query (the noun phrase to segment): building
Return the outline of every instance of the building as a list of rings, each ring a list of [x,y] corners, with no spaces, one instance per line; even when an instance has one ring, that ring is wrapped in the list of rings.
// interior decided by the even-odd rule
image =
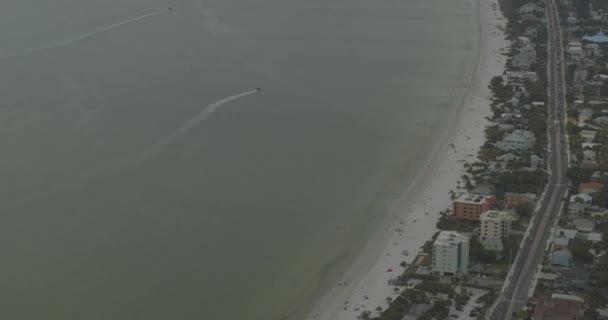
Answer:
[[[604,44],[608,43],[608,36],[607,36],[601,31],[596,34],[592,36],[584,36],[583,39],[585,41],[593,43]]]
[[[562,250],[560,250],[554,251],[551,257],[551,264],[557,266],[566,267],[570,267],[570,266],[572,262],[572,255],[570,251],[566,249]]]
[[[592,150],[584,150],[583,153],[583,161],[590,161],[595,162],[596,160],[596,153]]]
[[[479,220],[481,214],[489,210],[494,209],[495,203],[495,197],[491,195],[486,196],[470,194],[464,194],[457,198],[454,202],[454,212],[455,216],[459,219],[474,220]]]
[[[496,145],[498,149],[505,151],[515,151],[522,152],[534,146],[536,139],[533,133],[529,131],[525,130],[515,130],[510,134],[506,136],[500,141],[498,141]]]
[[[579,186],[579,192],[582,193],[589,194],[597,192],[603,189],[604,188],[604,184],[599,182],[588,182],[586,183],[581,183]]]
[[[534,205],[536,201],[536,195],[532,193],[505,193],[504,196],[504,201],[507,208],[513,208],[521,204],[527,203],[531,205]]]
[[[579,133],[585,142],[593,142],[597,133],[597,131],[591,130],[581,130],[581,132]],[[580,113],[579,115],[579,126],[583,126],[585,125],[584,121],[583,123],[580,122],[581,120]]]
[[[553,249],[557,251],[557,250],[561,250],[566,249],[569,245],[570,239],[569,239],[566,237],[560,237],[562,236],[554,238]]]
[[[480,219],[480,240],[495,239],[501,239],[505,240],[508,239],[511,228],[511,224],[513,217],[511,213],[501,211],[489,210],[481,214]]]
[[[565,237],[571,240],[576,238],[578,231],[573,229],[568,229],[558,228],[556,232],[556,236]]]
[[[564,299],[557,297],[546,297],[544,296],[539,298],[535,308],[532,320],[578,320],[582,318],[583,311],[582,309],[583,303],[579,301],[571,299]]]
[[[587,219],[577,219],[572,222],[572,224],[576,229],[577,230],[583,232],[592,232],[596,229],[595,228],[596,225],[594,221]]]
[[[590,208],[592,204],[592,197],[588,194],[580,193],[582,194],[572,195],[570,198],[568,206],[568,213],[571,215],[582,215],[586,209]]]
[[[587,283],[591,274],[587,271],[579,268],[574,267],[572,268],[563,268],[558,271],[558,275],[555,281],[555,286],[559,289],[567,291],[571,291],[573,289],[583,290],[587,287]]]
[[[432,270],[442,275],[449,274],[455,275],[458,274],[468,274],[469,248],[469,239],[461,233],[452,231],[441,231],[439,235],[433,244],[432,261]]]

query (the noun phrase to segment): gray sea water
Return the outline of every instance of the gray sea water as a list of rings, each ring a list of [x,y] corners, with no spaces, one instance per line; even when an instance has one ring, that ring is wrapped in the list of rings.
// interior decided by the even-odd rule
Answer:
[[[0,256],[0,319],[166,319],[279,320],[313,300],[324,283],[346,266],[390,202],[408,184],[443,131],[463,85],[474,54],[476,25],[472,0],[134,0],[0,0]],[[263,90],[219,105],[212,103],[259,87]]]

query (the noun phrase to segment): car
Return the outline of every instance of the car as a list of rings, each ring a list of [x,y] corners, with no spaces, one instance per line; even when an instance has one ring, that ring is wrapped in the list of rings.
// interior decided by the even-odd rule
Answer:
[[[458,315],[456,314],[451,314],[450,317],[454,319],[458,318]]]

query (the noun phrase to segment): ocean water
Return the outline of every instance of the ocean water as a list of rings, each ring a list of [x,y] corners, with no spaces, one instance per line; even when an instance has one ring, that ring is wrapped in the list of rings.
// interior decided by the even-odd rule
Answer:
[[[103,1],[99,0],[3,0],[0,15],[0,248],[0,317],[10,319],[222,319],[279,320],[294,314],[318,295],[320,288],[349,263],[393,199],[419,169],[451,117],[475,54],[477,28],[473,0],[177,0],[170,3],[158,0]],[[262,91],[234,97],[259,87]]]

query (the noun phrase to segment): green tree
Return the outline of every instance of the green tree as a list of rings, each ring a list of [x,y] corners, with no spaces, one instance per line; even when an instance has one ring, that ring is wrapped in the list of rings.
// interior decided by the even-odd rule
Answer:
[[[515,209],[514,207],[516,214],[517,214],[521,217],[529,217],[531,216],[533,212],[533,205],[527,202],[521,202],[517,204],[516,203]]]

